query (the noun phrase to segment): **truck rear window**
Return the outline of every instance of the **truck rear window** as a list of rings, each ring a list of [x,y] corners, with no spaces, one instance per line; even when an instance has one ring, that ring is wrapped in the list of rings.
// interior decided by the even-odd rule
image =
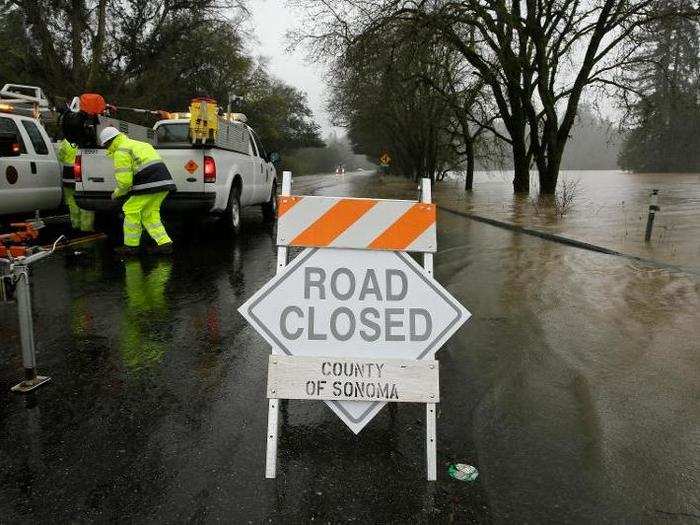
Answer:
[[[48,155],[48,147],[35,123],[31,121],[21,120],[26,132],[29,136],[35,152],[38,155]]]
[[[157,141],[158,145],[185,146],[190,146],[191,144],[189,138],[189,125],[186,123],[179,123],[175,124],[166,124],[158,127],[156,133]]]

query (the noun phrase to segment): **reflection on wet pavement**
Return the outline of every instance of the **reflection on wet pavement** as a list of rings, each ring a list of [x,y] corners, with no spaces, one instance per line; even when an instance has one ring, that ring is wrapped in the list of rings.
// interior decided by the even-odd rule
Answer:
[[[264,480],[267,346],[236,312],[236,308],[275,273],[274,231],[261,223],[257,209],[245,217],[246,232],[240,239],[221,239],[215,224],[177,231],[178,252],[170,259],[115,260],[105,242],[82,248],[82,256],[58,255],[35,268],[33,278],[39,370],[53,376],[53,382],[28,399],[9,394],[21,371],[15,307],[0,307],[0,331],[4,344],[0,359],[0,514],[12,521],[244,521],[515,522],[651,522],[695,519],[700,514],[698,458],[700,454],[699,289],[697,278],[506,231],[440,212],[436,276],[475,316],[439,353],[442,387],[438,423],[438,483],[424,482],[424,410],[418,405],[387,407],[356,437],[322,403],[290,402],[283,405],[278,480]],[[416,189],[412,183],[347,174],[341,177],[304,177],[295,182],[295,191],[333,195],[415,197]],[[445,471],[450,462],[467,462],[479,467],[479,481],[472,485],[448,479]]]
[[[144,276],[143,264],[140,259],[134,258],[125,262],[125,288],[127,296],[127,301],[122,321],[122,335],[120,343],[120,349],[124,363],[129,368],[136,369],[160,362],[166,352],[167,342],[163,337],[165,335],[158,321],[167,316],[167,302],[165,296],[165,287],[169,279],[172,268],[172,262],[161,260]]]

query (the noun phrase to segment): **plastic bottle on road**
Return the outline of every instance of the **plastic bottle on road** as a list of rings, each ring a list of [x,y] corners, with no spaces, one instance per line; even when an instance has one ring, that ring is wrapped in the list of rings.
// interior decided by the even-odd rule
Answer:
[[[474,466],[466,464],[456,463],[458,464],[451,464],[448,469],[448,474],[453,478],[461,481],[472,482],[476,480],[478,476],[478,470]]]

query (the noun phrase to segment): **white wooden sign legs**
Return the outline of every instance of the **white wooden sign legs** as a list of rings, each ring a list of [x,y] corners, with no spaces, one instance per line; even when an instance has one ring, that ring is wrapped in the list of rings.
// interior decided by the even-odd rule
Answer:
[[[278,444],[279,416],[279,406],[280,400],[275,398],[268,399],[268,423],[267,436],[266,459],[266,478],[271,479],[276,477],[277,450]],[[287,246],[277,246],[277,263],[276,274],[280,274],[286,268],[288,255],[288,250]],[[287,196],[291,195],[292,172],[284,170],[283,175],[281,194],[283,196]],[[273,353],[278,353],[277,349],[273,345],[272,350]]]
[[[426,403],[426,449],[427,481],[435,481],[437,478],[437,467],[436,444],[437,439],[436,432],[436,403]],[[426,203],[431,203],[431,185],[429,179],[423,178],[421,181],[421,202]],[[433,276],[433,253],[423,253],[423,264],[425,272],[432,278]]]

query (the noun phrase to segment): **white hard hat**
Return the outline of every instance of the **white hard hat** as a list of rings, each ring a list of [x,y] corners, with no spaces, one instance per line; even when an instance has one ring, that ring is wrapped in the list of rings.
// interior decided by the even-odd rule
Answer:
[[[79,97],[75,96],[72,100],[68,107],[69,107],[70,111],[75,112],[79,112],[80,110],[80,101]]]
[[[118,129],[110,126],[105,128],[100,132],[99,139],[100,145],[103,146],[109,141],[116,137],[120,133]]]

